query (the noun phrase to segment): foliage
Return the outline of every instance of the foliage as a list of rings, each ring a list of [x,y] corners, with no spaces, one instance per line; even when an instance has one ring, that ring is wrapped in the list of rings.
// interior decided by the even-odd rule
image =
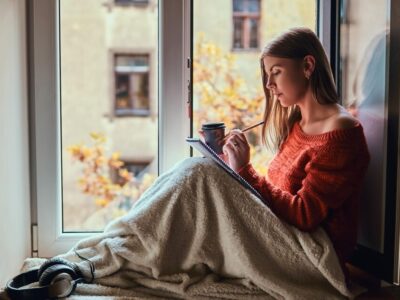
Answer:
[[[95,201],[96,205],[100,207],[112,207],[112,215],[115,217],[123,214],[127,212],[142,194],[152,183],[155,179],[155,175],[145,174],[140,181],[130,172],[124,167],[124,162],[120,160],[120,155],[117,151],[113,153],[107,158],[105,149],[106,137],[99,133],[91,133],[91,146],[81,145],[72,145],[67,149],[74,161],[79,162],[82,166],[82,174],[77,181],[81,191]]]
[[[264,98],[260,74],[256,79],[260,83],[257,89],[251,89],[247,83],[252,79],[248,78],[243,78],[237,70],[236,65],[237,59],[236,55],[230,52],[225,52],[213,42],[207,41],[203,33],[200,33],[196,41],[194,52],[195,52],[193,63],[193,80],[195,105],[194,110],[194,128],[198,130],[201,128],[201,124],[208,122],[224,122],[227,128],[242,128],[256,123],[262,120],[264,111]],[[252,130],[246,134],[251,147],[251,156],[254,167],[260,172],[266,174],[266,164],[272,158],[272,153],[268,153],[266,149],[260,146],[260,130]]]

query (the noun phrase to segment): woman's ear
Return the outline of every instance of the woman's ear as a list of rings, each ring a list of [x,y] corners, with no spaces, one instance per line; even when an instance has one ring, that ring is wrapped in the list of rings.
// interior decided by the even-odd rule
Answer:
[[[311,55],[306,55],[303,60],[303,66],[304,74],[307,79],[309,79],[314,71],[315,67],[315,58]]]

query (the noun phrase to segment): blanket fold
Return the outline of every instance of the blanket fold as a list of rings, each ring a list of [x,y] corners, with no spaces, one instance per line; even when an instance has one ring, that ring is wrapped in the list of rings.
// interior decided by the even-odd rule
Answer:
[[[357,295],[360,291],[351,291],[346,287],[343,273],[331,243],[324,230],[320,228],[311,233],[302,232],[280,220],[257,198],[212,162],[204,158],[190,158],[183,161],[159,177],[156,181],[142,196],[128,214],[109,224],[104,232],[81,241],[71,251],[59,256],[77,263],[86,277],[90,279],[90,271],[88,263],[79,259],[74,251],[91,260],[95,267],[95,283],[103,286],[99,290],[104,292],[104,286],[111,289],[120,296],[162,296],[166,298],[211,299],[340,299]],[[96,294],[92,286],[85,284],[78,287],[77,292],[84,295],[89,293]]]

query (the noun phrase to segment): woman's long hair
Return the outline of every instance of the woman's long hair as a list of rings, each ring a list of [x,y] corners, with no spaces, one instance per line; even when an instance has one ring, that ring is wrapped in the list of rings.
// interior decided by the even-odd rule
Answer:
[[[301,114],[300,110],[296,105],[291,107],[282,107],[279,101],[274,100],[273,93],[266,88],[268,77],[265,71],[263,59],[267,56],[286,58],[302,61],[306,55],[312,55],[315,60],[315,68],[309,79],[313,95],[316,101],[321,104],[327,104],[338,103],[339,100],[329,62],[321,44],[314,32],[307,28],[293,28],[273,40],[263,49],[260,61],[261,61],[262,82],[266,101],[264,116],[264,122],[262,130],[262,140],[265,145],[272,149],[278,149],[287,137],[295,122],[301,120]]]

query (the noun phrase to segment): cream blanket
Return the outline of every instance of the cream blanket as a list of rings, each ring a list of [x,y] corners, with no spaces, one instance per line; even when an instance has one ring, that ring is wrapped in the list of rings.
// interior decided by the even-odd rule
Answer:
[[[311,234],[302,232],[280,220],[259,200],[211,161],[204,158],[191,158],[183,161],[157,179],[127,215],[111,223],[103,233],[81,241],[74,247],[80,255],[90,259],[95,264],[95,281],[98,285],[78,284],[77,295],[113,295],[115,299],[125,296],[140,299],[161,296],[165,298],[206,299],[340,299],[354,296],[359,293],[346,289],[344,277],[330,241],[323,229],[319,228]],[[88,263],[79,259],[72,250],[60,256],[77,263],[87,278],[91,276]],[[74,296],[70,299],[85,299],[85,296]]]

